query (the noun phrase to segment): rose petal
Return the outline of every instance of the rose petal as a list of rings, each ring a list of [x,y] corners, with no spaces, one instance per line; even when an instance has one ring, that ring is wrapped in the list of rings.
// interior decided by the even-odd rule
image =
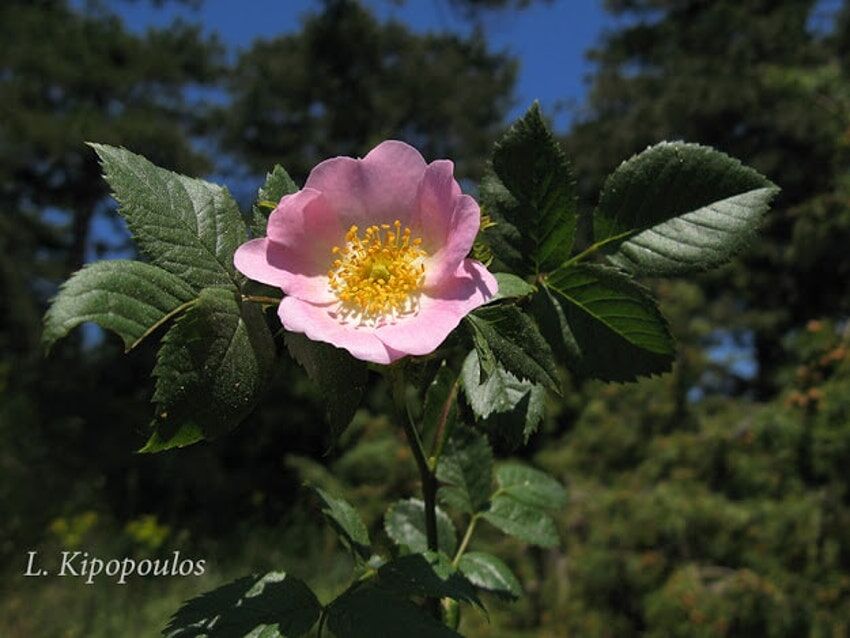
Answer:
[[[343,324],[330,314],[337,304],[316,305],[294,297],[287,297],[282,300],[278,310],[279,317],[287,330],[303,333],[312,340],[325,342],[344,349],[358,359],[386,365],[404,356],[405,354],[388,347],[376,337],[374,329],[369,327],[357,327],[351,324]]]
[[[311,264],[311,272],[302,274],[315,274],[319,272],[326,272],[332,260],[331,248],[343,242],[346,228],[331,208],[322,193],[316,190],[305,188],[297,192],[283,197],[268,219],[267,232],[269,239],[290,251],[301,253],[303,265]]]
[[[421,296],[419,312],[415,315],[376,329],[375,334],[389,348],[414,355],[422,355],[432,353],[459,324],[463,317],[471,311],[492,299],[498,289],[497,281],[480,262],[467,258],[456,270],[454,276],[444,279],[438,287]]]
[[[336,299],[329,287],[327,274],[314,275],[302,274],[311,270],[310,264],[302,261],[304,258],[302,254],[285,248],[265,238],[250,240],[239,247],[234,256],[234,264],[237,269],[250,279],[269,285],[281,288],[286,293],[316,303],[325,303]]]
[[[468,195],[460,195],[455,201],[455,205],[448,218],[445,240],[438,250],[429,254],[425,263],[426,269],[426,276],[425,285],[426,289],[441,285],[444,279],[452,277],[469,253],[480,228],[480,210],[476,201]]]
[[[339,216],[345,229],[352,225],[365,226],[375,224],[391,223],[398,218],[404,226],[409,226],[416,207],[417,191],[426,167],[425,161],[417,150],[403,142],[390,140],[381,143],[360,160],[347,157],[338,157],[323,161],[312,170],[305,184],[305,188],[315,189],[323,194],[333,212]]]

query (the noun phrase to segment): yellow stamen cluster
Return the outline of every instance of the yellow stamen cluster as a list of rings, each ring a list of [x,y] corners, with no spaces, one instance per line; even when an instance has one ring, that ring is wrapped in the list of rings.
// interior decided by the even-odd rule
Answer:
[[[361,239],[358,226],[352,226],[346,234],[344,246],[333,246],[332,252],[334,256],[333,267],[328,273],[330,287],[341,302],[341,312],[344,317],[353,319],[361,323],[373,323],[379,320],[415,312],[418,306],[418,294],[424,281],[424,258],[426,254],[421,248],[422,239],[411,239],[411,229],[406,227],[402,232],[400,220],[396,220],[393,224],[374,225],[366,228]]]

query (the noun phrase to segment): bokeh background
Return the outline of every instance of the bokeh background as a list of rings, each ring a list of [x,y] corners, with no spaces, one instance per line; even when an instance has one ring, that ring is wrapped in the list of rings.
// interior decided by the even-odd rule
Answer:
[[[86,140],[122,145],[166,167],[226,183],[247,211],[266,170],[280,162],[300,181],[317,161],[336,154],[361,155],[383,138],[401,138],[419,147],[428,159],[451,157],[471,192],[483,171],[492,140],[537,97],[576,165],[584,213],[591,212],[602,180],[622,159],[664,138],[711,144],[753,166],[784,188],[755,245],[733,265],[691,281],[652,281],[682,349],[673,373],[631,385],[606,385],[564,377],[568,390],[526,448],[509,452],[554,473],[569,489],[569,504],[560,517],[561,549],[536,551],[484,533],[478,543],[506,557],[529,593],[519,604],[488,600],[493,619],[468,611],[461,628],[471,636],[745,636],[841,638],[850,631],[850,2],[803,0],[419,0],[167,1],[2,0],[0,16],[0,635],[12,637],[155,636],[180,601],[252,570],[285,569],[305,578],[325,599],[340,590],[351,567],[301,483],[306,480],[335,489],[362,508],[376,536],[385,503],[416,489],[415,470],[398,432],[379,415],[382,393],[376,390],[335,447],[322,421],[320,397],[284,353],[272,391],[249,421],[220,440],[158,455],[135,454],[147,437],[153,347],[124,355],[118,338],[84,327],[45,356],[39,343],[41,315],[58,284],[87,261],[134,254]],[[108,558],[184,555],[208,561],[204,578],[134,579],[122,587],[104,578],[89,586],[68,578],[24,579],[26,552],[77,548]]]

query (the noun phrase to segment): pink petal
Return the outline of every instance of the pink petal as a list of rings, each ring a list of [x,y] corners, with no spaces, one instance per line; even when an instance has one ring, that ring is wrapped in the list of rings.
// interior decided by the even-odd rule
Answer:
[[[335,297],[330,290],[326,273],[312,274],[312,266],[305,259],[302,253],[287,249],[265,238],[250,240],[239,247],[234,256],[234,264],[237,269],[250,279],[269,285],[281,288],[286,293],[317,303],[333,301]]]
[[[343,242],[347,227],[343,226],[323,195],[319,191],[305,188],[297,192],[283,197],[278,205],[270,215],[267,227],[267,237],[289,251],[296,251],[302,255],[302,261],[310,262],[314,271],[326,271],[333,260],[331,253],[332,247]]]
[[[460,265],[452,277],[445,278],[438,287],[423,294],[421,298],[419,311],[416,315],[402,319],[395,323],[377,328],[375,334],[388,348],[413,355],[422,355],[432,353],[459,324],[462,318],[471,311],[492,299],[498,289],[497,281],[480,262],[467,258]]]
[[[430,252],[426,264],[426,273],[425,288],[440,286],[444,279],[451,278],[464,261],[471,249],[480,228],[480,210],[476,201],[468,195],[461,195],[455,199],[454,207],[447,216],[444,241],[436,251]]]
[[[323,161],[312,170],[305,184],[305,188],[315,189],[323,194],[330,207],[342,220],[342,226],[346,229],[352,225],[365,226],[374,224],[391,223],[398,218],[404,226],[409,226],[416,207],[417,191],[426,167],[425,161],[417,150],[403,142],[390,140],[381,143],[360,160],[347,157],[337,157]]]
[[[373,328],[342,324],[330,314],[337,305],[316,305],[294,297],[285,297],[280,304],[278,313],[285,328],[290,331],[303,333],[312,340],[325,342],[344,349],[358,359],[386,365],[404,356],[403,353],[390,348],[377,338]]]

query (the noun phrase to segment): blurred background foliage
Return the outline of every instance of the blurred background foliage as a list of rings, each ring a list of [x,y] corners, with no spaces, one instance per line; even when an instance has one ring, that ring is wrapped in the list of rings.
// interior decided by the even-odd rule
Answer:
[[[83,329],[45,358],[39,345],[40,317],[57,284],[88,260],[126,255],[132,251],[85,139],[123,145],[164,166],[193,175],[236,175],[250,187],[239,193],[245,211],[264,171],[279,161],[301,180],[318,159],[337,154],[358,155],[388,136],[406,139],[431,158],[451,156],[471,189],[516,97],[517,59],[488,45],[485,15],[526,10],[535,0],[450,0],[470,26],[468,33],[423,33],[377,18],[369,6],[348,0],[319,0],[296,33],[268,34],[238,53],[186,22],[139,33],[120,19],[121,2],[4,1],[0,7],[0,569],[0,633],[5,636],[153,636],[183,599],[252,569],[283,568],[302,576],[327,596],[337,591],[350,568],[301,483],[308,481],[337,490],[362,508],[376,535],[385,503],[415,490],[415,470],[398,431],[382,417],[385,393],[376,387],[350,428],[334,446],[321,417],[321,398],[284,352],[273,390],[249,421],[221,440],[155,456],[134,454],[144,441],[150,409],[152,350],[144,347],[124,357],[118,339]],[[564,376],[565,394],[527,448],[514,451],[565,481],[571,498],[560,523],[563,548],[543,552],[482,535],[481,545],[495,544],[526,585],[528,596],[515,605],[491,599],[492,623],[469,611],[461,629],[474,636],[804,636],[837,638],[850,635],[850,93],[850,3],[807,0],[607,0],[604,8],[617,19],[592,50],[588,95],[562,139],[574,163],[588,216],[603,178],[624,158],[663,138],[713,144],[766,174],[784,189],[757,242],[737,263],[692,282],[652,282],[682,348],[674,373],[632,385],[604,385]],[[208,560],[203,579],[136,579],[124,586],[21,578],[28,549],[84,548],[102,557],[187,555]]]

